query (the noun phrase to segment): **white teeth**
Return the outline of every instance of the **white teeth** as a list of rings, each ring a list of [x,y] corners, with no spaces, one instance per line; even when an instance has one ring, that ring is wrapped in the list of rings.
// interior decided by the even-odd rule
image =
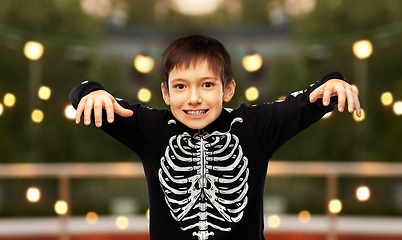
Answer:
[[[192,115],[201,115],[207,112],[206,111],[206,110],[201,111],[199,110],[195,111],[187,111],[187,114]]]

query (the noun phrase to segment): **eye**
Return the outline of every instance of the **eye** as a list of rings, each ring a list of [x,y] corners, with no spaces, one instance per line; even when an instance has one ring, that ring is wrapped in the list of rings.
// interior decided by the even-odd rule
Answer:
[[[177,84],[173,86],[175,87],[173,88],[179,89],[183,89],[186,87],[182,84]]]
[[[203,87],[210,88],[214,86],[215,85],[211,82],[207,82],[203,84],[205,86]]]

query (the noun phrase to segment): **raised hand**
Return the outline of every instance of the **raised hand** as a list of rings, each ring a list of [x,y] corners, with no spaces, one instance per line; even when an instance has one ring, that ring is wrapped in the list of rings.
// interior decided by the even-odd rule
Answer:
[[[339,112],[343,112],[345,108],[346,104],[346,99],[348,104],[348,112],[353,113],[355,109],[357,116],[360,117],[361,115],[361,111],[359,99],[357,94],[354,88],[346,82],[342,80],[336,79],[331,79],[326,82],[320,86],[310,93],[310,101],[311,103],[315,102],[318,98],[322,98],[323,104],[324,106],[328,106],[330,102],[330,97],[334,96],[338,96],[338,108]]]
[[[112,123],[114,120],[114,113],[116,113],[123,117],[129,117],[133,115],[133,111],[129,109],[122,108],[118,103],[113,96],[106,91],[102,90],[98,90],[90,93],[82,98],[77,108],[75,119],[77,125],[79,123],[83,112],[84,114],[84,124],[88,126],[91,122],[91,116],[92,108],[94,111],[94,116],[95,124],[98,128],[102,126],[102,111],[103,107],[106,111],[108,123]]]

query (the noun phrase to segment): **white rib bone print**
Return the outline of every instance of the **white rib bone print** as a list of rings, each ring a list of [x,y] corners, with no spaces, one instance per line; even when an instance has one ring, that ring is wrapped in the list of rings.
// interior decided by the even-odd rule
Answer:
[[[159,171],[159,179],[165,195],[165,199],[173,218],[177,221],[183,222],[182,231],[193,230],[192,236],[197,236],[199,240],[203,240],[213,236],[215,230],[224,231],[231,231],[230,224],[240,221],[243,215],[243,211],[247,204],[248,180],[249,172],[247,159],[244,155],[237,136],[230,134],[230,130],[226,132],[200,133],[192,137],[187,133],[171,137],[165,152],[165,156],[161,158],[161,167]],[[240,117],[233,120],[232,125],[236,122],[243,122]]]

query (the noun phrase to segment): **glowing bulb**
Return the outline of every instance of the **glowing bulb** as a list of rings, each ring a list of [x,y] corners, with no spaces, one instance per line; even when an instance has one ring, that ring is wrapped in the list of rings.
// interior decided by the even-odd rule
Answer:
[[[254,72],[258,70],[262,67],[263,61],[263,60],[260,54],[257,53],[253,54],[244,56],[242,60],[242,64],[245,70],[249,72]]]
[[[138,71],[142,73],[148,73],[153,69],[154,65],[154,60],[152,57],[148,56],[141,55],[137,55],[134,60],[134,66],[137,70]]]
[[[393,106],[393,110],[396,115],[402,115],[402,101],[397,101],[399,102],[395,102]]]
[[[2,104],[0,102],[0,116],[3,114],[4,108]]]
[[[366,186],[362,186],[358,188],[357,188],[356,192],[356,196],[359,201],[365,201],[369,199],[370,197],[370,189]]]
[[[15,95],[10,93],[6,93],[3,100],[5,106],[9,107],[13,107],[15,105],[16,99]]]
[[[372,53],[373,49],[371,42],[368,40],[362,40],[355,42],[353,45],[353,51],[356,57],[360,59],[365,59],[369,57]]]
[[[42,111],[37,109],[36,109],[32,112],[31,117],[32,121],[36,123],[39,123],[43,121],[44,115]]]
[[[93,225],[97,223],[98,221],[98,215],[94,212],[88,212],[86,215],[86,222],[91,225]]]
[[[43,54],[44,50],[44,48],[42,44],[38,42],[32,41],[30,41],[26,43],[24,49],[24,53],[27,58],[31,60],[37,60],[41,58]]]
[[[272,215],[270,216],[269,216],[268,220],[268,224],[270,228],[278,228],[280,225],[280,217],[277,215]]]
[[[51,89],[49,87],[43,86],[39,88],[38,94],[39,98],[43,100],[48,100],[50,98],[51,94]]]
[[[149,102],[151,98],[152,94],[150,90],[146,88],[141,88],[138,92],[137,96],[140,101],[143,102]]]
[[[118,229],[122,230],[127,229],[129,225],[129,221],[127,217],[123,216],[119,216],[116,220],[116,225]]]
[[[60,200],[55,203],[54,208],[55,212],[60,215],[65,215],[67,213],[68,209],[68,204],[64,201]]]
[[[259,96],[259,92],[257,88],[255,87],[249,87],[245,92],[245,96],[248,101],[253,101],[257,100]]]
[[[356,111],[354,111],[353,116],[353,117],[356,122],[360,122],[364,120],[365,118],[365,112],[362,108],[361,111],[361,117],[358,117]]]
[[[302,223],[307,223],[309,222],[311,218],[311,214],[307,211],[301,211],[298,216],[299,221]]]
[[[38,202],[40,198],[41,194],[40,195],[40,191],[39,189],[35,187],[31,187],[30,189],[29,187],[26,193],[26,196],[29,202]]]
[[[64,113],[66,118],[69,119],[75,119],[76,111],[72,105],[70,104],[68,104],[65,108]]]
[[[342,204],[340,200],[336,199],[329,201],[329,211],[334,214],[336,214],[340,212],[342,208]]]
[[[381,101],[384,106],[387,106],[392,104],[393,100],[393,96],[391,92],[384,92],[381,96]]]

